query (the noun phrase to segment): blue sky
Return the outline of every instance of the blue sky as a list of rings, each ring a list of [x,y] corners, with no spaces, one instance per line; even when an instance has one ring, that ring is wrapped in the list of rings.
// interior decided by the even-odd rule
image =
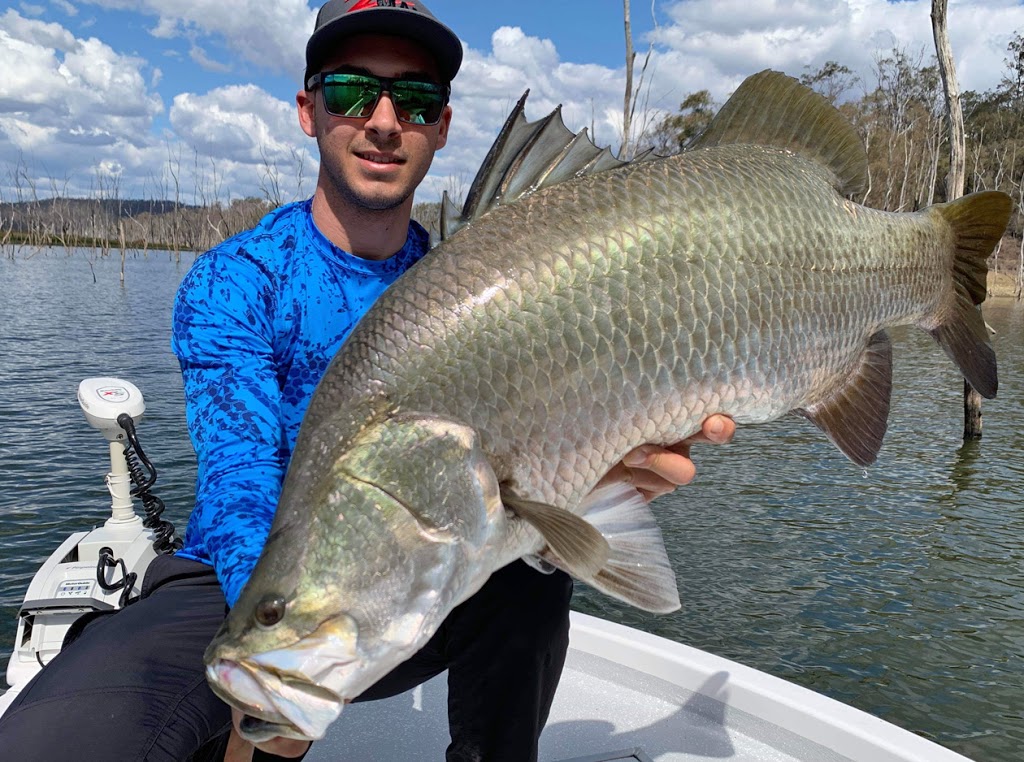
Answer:
[[[271,173],[288,199],[309,194],[318,166],[316,147],[297,129],[293,101],[303,66],[303,49],[317,8],[303,0],[25,0],[0,6],[0,198],[10,200],[17,192],[11,181],[15,167],[23,167],[41,196],[50,189],[86,196],[115,184],[122,196],[166,195],[172,171],[194,194],[225,199],[261,194]],[[456,191],[468,182],[512,103],[530,87],[529,117],[538,118],[560,103],[570,128],[592,127],[598,143],[616,146],[620,140],[624,71],[622,4],[617,0],[521,0],[516,3],[482,3],[465,0],[429,0],[430,9],[458,32],[467,52],[464,68],[454,85],[455,120],[449,146],[439,154],[419,198],[433,201],[445,187]],[[634,44],[641,57],[653,46],[642,123],[652,124],[691,92],[707,87],[720,103],[746,76],[769,66],[796,75],[835,59],[859,73],[864,88],[873,86],[873,61],[896,47],[927,59],[932,53],[929,0],[655,0],[633,0]],[[998,83],[1009,40],[1024,27],[1024,5],[1018,0],[950,0],[950,28],[963,89],[989,90]]]

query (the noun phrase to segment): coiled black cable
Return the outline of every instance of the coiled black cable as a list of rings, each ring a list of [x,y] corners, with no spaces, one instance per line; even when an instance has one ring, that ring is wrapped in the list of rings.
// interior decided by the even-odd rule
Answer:
[[[112,550],[107,547],[100,548],[97,569],[97,582],[102,589],[107,592],[122,590],[118,605],[121,609],[136,600],[129,598],[138,575],[134,572],[129,572],[123,559],[114,559]],[[105,572],[107,568],[116,568],[119,565],[123,576],[118,582],[107,583],[105,579]]]
[[[126,433],[129,442],[125,449],[125,456],[132,484],[131,494],[141,500],[145,513],[143,524],[146,528],[153,530],[155,537],[153,543],[154,550],[158,553],[170,553],[180,549],[183,545],[181,539],[174,536],[175,531],[172,523],[161,518],[165,505],[162,500],[149,491],[157,479],[156,468],[146,456],[137,438],[133,420],[130,415],[123,413],[116,418],[118,424]]]

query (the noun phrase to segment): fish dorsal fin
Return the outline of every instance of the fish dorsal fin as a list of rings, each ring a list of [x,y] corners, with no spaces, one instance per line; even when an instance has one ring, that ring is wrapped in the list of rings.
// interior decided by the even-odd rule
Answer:
[[[567,510],[538,502],[518,498],[502,493],[502,500],[505,506],[536,529],[544,538],[550,548],[562,562],[557,565],[576,577],[586,580],[599,572],[607,562],[610,554],[608,543],[597,529],[583,519]]]
[[[849,196],[863,191],[867,187],[868,161],[862,140],[850,122],[822,96],[784,73],[766,70],[746,78],[705,130],[687,146],[688,150],[731,144],[753,144],[779,147],[809,158],[828,168],[834,176],[833,186],[841,193]]]
[[[861,358],[861,364],[847,382],[827,399],[806,408],[793,411],[813,421],[856,465],[867,466],[874,462],[880,449],[886,429],[891,397],[892,375],[892,350],[890,340],[883,331],[872,336]]]
[[[472,184],[461,213],[445,192],[442,203],[441,220],[441,240],[446,239],[459,229],[477,219],[497,205],[510,203],[541,188],[574,178],[622,166],[628,163],[615,157],[607,147],[599,148],[590,140],[586,128],[575,134],[564,125],[560,106],[543,118],[529,123],[525,118],[526,91],[512,111],[487,154]],[[637,157],[634,161],[644,161],[655,157],[649,152]]]

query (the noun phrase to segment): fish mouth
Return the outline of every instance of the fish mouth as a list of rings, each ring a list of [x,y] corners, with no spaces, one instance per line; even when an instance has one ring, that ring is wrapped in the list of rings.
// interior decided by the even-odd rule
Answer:
[[[246,714],[238,724],[239,734],[246,740],[253,744],[260,744],[270,740],[282,737],[308,741],[312,740],[303,735],[295,728],[289,724],[271,722]]]
[[[243,735],[256,742],[279,736],[309,740],[322,738],[328,727],[339,715],[345,703],[352,698],[352,677],[358,674],[362,662],[355,647],[354,622],[346,616],[325,623],[309,636],[286,647],[234,659],[223,657],[210,659],[206,670],[208,682],[215,693],[226,702],[238,708],[254,720],[243,727]]]
[[[346,701],[344,697],[309,680],[307,676],[283,674],[274,669],[269,669],[247,660],[236,662],[226,659],[218,659],[207,667],[207,679],[215,693],[222,699],[243,711],[249,720],[241,728],[243,736],[255,743],[279,736],[309,740],[322,738],[328,727],[339,715]]]

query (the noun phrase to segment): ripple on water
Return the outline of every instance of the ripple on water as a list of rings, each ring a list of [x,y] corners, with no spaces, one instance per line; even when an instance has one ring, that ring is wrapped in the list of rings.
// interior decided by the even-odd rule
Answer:
[[[1004,301],[986,307],[1001,370],[999,399],[984,403],[985,436],[980,443],[961,444],[961,382],[951,364],[923,332],[894,331],[894,396],[889,431],[878,464],[865,470],[853,466],[808,422],[794,418],[761,427],[742,428],[730,447],[697,449],[698,481],[654,504],[679,581],[683,610],[669,616],[652,617],[579,586],[576,607],[747,663],[865,709],[984,762],[1015,762],[1024,742],[1024,424],[1024,308]],[[74,396],[78,381],[88,375],[121,375],[141,386],[149,408],[139,430],[148,453],[161,471],[158,494],[169,504],[168,515],[182,528],[192,498],[194,462],[186,434],[177,366],[168,346],[169,309],[184,268],[162,253],[128,260],[126,287],[120,287],[117,260],[97,260],[90,266],[80,251],[73,256],[41,255],[29,261],[0,260],[0,407],[0,533],[6,562],[0,570],[0,658],[9,654],[14,615],[33,570],[67,534],[104,521],[109,501],[102,484],[107,449],[102,439],[85,426]]]

